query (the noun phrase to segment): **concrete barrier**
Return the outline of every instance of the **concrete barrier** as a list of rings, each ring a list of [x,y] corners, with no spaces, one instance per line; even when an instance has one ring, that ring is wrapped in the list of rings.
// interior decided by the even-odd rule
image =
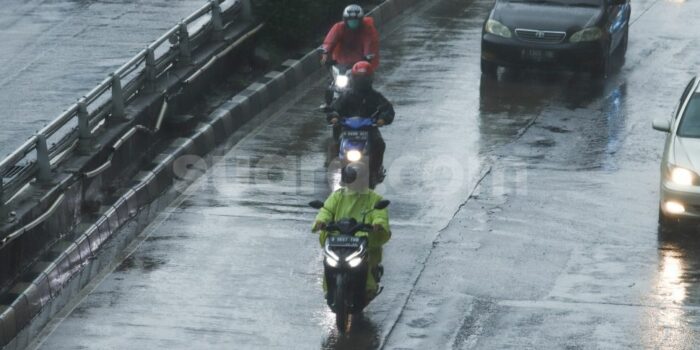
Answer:
[[[61,253],[51,262],[36,264],[30,279],[16,285],[13,291],[17,293],[9,305],[0,305],[0,345],[4,345],[3,349],[24,349],[48,321],[100,273],[110,266],[123,249],[179,194],[171,189],[175,179],[191,183],[195,179],[187,178],[177,178],[178,174],[173,169],[179,158],[188,155],[205,156],[219,145],[223,145],[235,131],[286,93],[320,70],[317,52],[313,51],[296,59],[287,60],[278,68],[219,107],[192,130],[189,136],[176,139],[166,151],[155,156],[150,170],[139,171],[129,183],[129,188],[116,199],[92,224],[84,225]],[[422,0],[388,0],[371,12],[380,27],[404,11]],[[71,195],[79,197],[94,185],[100,187],[105,180],[104,176],[98,176],[80,186],[73,186]],[[137,149],[145,141],[140,136],[127,141],[129,146]],[[77,214],[67,209],[58,215],[56,220],[64,220]],[[56,223],[54,227],[64,227],[69,225]]]

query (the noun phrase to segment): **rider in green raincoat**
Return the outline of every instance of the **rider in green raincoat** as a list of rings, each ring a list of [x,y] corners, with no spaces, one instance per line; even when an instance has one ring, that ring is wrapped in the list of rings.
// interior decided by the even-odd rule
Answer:
[[[365,166],[356,164],[351,164],[342,169],[342,181],[346,186],[332,193],[327,199],[317,215],[312,231],[317,233],[320,229],[319,240],[322,247],[329,233],[324,230],[326,224],[342,219],[353,218],[360,222],[367,211],[365,223],[372,225],[373,229],[368,235],[369,266],[366,290],[371,299],[376,295],[378,286],[375,276],[376,271],[382,260],[382,247],[391,237],[387,209],[373,210],[375,204],[382,200],[381,196],[368,188],[368,173]],[[327,287],[324,278],[323,289],[327,292]]]

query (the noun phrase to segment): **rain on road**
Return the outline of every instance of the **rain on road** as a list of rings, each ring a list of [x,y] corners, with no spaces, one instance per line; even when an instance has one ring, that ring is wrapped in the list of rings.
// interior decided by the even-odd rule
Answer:
[[[0,130],[0,156],[4,157],[67,108],[158,36],[203,5],[202,0],[96,1],[54,0],[3,0],[0,9],[0,40],[2,52],[0,56],[0,104],[3,108],[0,115],[3,124]]]
[[[377,189],[390,200],[393,235],[385,250],[385,291],[367,308],[365,317],[346,338],[337,335],[321,293],[321,256],[316,236],[308,233],[314,213],[304,203],[329,194],[323,164],[327,134],[323,116],[312,111],[322,97],[322,80],[293,92],[274,111],[260,117],[245,136],[146,231],[143,242],[60,322],[55,322],[37,345],[44,349],[193,348],[338,349],[599,348],[652,348],[691,349],[700,346],[698,337],[700,245],[687,236],[670,237],[657,230],[658,166],[664,136],[650,129],[651,118],[669,115],[699,58],[696,38],[685,26],[700,14],[700,5],[691,2],[635,1],[628,54],[623,66],[605,82],[592,81],[587,74],[504,71],[497,81],[481,78],[478,64],[480,31],[491,1],[442,0],[424,6],[386,30],[378,86],[396,104],[397,120],[383,131],[388,147],[386,159],[388,179]]]

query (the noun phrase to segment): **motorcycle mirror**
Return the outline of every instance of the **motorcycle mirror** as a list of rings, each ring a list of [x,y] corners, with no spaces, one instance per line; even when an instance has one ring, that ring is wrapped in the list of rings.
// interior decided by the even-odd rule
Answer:
[[[316,200],[309,202],[308,205],[313,208],[318,209],[319,209],[323,208],[324,204],[324,203],[319,200]]]
[[[388,200],[381,200],[375,204],[374,209],[379,210],[381,210],[387,208],[390,204],[391,202]]]

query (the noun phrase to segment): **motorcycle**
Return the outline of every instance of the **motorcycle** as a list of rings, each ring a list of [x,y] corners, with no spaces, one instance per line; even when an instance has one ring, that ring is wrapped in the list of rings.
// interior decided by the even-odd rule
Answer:
[[[328,61],[328,65],[330,69],[332,80],[326,91],[327,97],[326,106],[324,111],[327,111],[329,107],[343,92],[347,90],[350,82],[352,68],[354,64],[346,65],[348,64],[340,64],[334,61]],[[371,54],[366,56],[362,59],[370,63],[374,59],[375,55]],[[325,53],[324,49],[319,49],[319,52]]]
[[[371,118],[359,117],[354,117],[342,118],[340,121],[340,132],[338,146],[338,156],[342,167],[355,162],[368,161],[368,165],[370,169],[369,187],[373,189],[385,179],[386,171],[381,163],[376,170],[372,168],[372,162],[368,160],[372,153],[372,145],[370,137],[370,131],[377,127],[376,120],[377,111]]]
[[[336,64],[331,65],[331,70],[332,82],[328,88],[329,94],[332,93],[331,104],[345,91],[346,91],[349,85],[352,66]]]
[[[372,229],[371,225],[364,223],[367,214],[375,210],[381,210],[389,207],[390,201],[381,199],[371,210],[365,212],[361,224],[352,218],[339,220],[335,222],[328,223],[325,229],[329,234],[324,246],[324,273],[327,286],[327,303],[336,316],[336,326],[341,333],[349,332],[351,316],[360,314],[369,302],[365,287],[366,285],[369,266],[368,243],[368,234]],[[372,271],[378,284],[383,272],[381,265],[376,271]],[[316,200],[309,203],[312,208],[319,209],[323,208],[323,202]],[[377,295],[382,291],[380,286]]]

